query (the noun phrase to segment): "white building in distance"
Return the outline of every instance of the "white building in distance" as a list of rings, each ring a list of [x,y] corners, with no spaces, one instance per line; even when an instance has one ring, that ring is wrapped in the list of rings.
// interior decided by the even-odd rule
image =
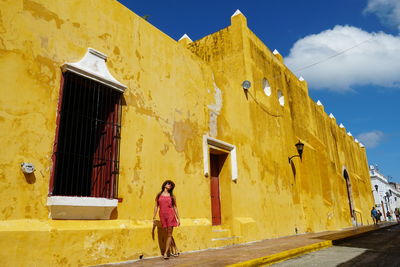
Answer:
[[[400,208],[400,191],[397,186],[393,183],[389,183],[388,178],[379,172],[376,166],[370,165],[370,174],[372,189],[373,194],[377,210],[380,210],[383,215],[381,219],[384,220],[388,220],[386,214],[388,210],[391,214],[393,220],[395,220],[394,212],[395,208]]]

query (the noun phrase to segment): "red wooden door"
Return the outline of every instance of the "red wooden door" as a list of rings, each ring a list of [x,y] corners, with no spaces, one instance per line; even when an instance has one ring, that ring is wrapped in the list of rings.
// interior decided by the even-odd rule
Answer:
[[[99,94],[99,98],[107,98],[107,105],[99,108],[98,112],[99,114],[96,123],[96,149],[93,158],[93,166],[91,192],[92,197],[116,198],[114,185],[115,173],[113,169],[116,149],[116,133],[118,118],[118,104],[119,96],[111,88],[100,88],[103,89]]]
[[[219,162],[219,158],[217,155],[211,154],[210,155],[210,170],[211,174],[210,181],[211,205],[212,215],[212,225],[220,225],[221,223],[221,215],[220,200],[219,179],[220,166]]]

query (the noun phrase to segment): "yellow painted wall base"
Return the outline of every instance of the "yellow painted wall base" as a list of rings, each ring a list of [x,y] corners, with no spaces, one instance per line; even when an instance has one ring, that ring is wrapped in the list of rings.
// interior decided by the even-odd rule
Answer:
[[[144,258],[160,254],[159,238],[158,233],[159,229],[153,227],[152,221],[113,220],[109,221],[67,221],[63,220],[51,221],[27,220],[13,220],[0,222],[0,246],[7,249],[0,250],[1,266],[76,266],[101,264],[139,259],[142,255]],[[248,238],[230,238],[232,233],[214,232],[209,220],[204,218],[197,219],[183,219],[181,227],[177,228],[174,233],[176,241],[182,251],[191,251],[242,243]],[[241,227],[246,229],[245,224]],[[247,232],[241,235],[246,236]]]

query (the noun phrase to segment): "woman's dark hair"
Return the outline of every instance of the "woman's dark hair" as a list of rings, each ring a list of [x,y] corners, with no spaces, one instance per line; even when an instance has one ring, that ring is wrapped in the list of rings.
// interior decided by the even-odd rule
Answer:
[[[170,194],[172,202],[172,206],[174,206],[176,205],[175,200],[175,196],[173,195],[173,191],[175,187],[175,183],[174,182],[170,180],[165,180],[167,181],[164,181],[161,187],[161,191],[157,194],[156,201],[158,202],[159,197],[160,197],[163,192],[166,185],[169,184],[171,185],[171,189],[168,190],[168,191]]]

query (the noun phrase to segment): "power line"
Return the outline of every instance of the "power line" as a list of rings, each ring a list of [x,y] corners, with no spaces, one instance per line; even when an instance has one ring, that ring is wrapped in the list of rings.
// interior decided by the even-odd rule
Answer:
[[[373,35],[372,37],[368,39],[349,48],[343,50],[335,54],[324,59],[306,66],[298,69],[294,70],[294,72],[306,69],[314,66],[329,60],[340,55],[345,53],[346,52],[359,46],[369,41],[375,37]]]
[[[256,104],[258,105],[256,106],[259,106],[263,111],[271,116],[276,117],[282,117],[282,115],[276,114],[274,114],[267,110],[262,104],[258,102],[256,98],[252,95],[250,91],[248,91],[248,93]]]

